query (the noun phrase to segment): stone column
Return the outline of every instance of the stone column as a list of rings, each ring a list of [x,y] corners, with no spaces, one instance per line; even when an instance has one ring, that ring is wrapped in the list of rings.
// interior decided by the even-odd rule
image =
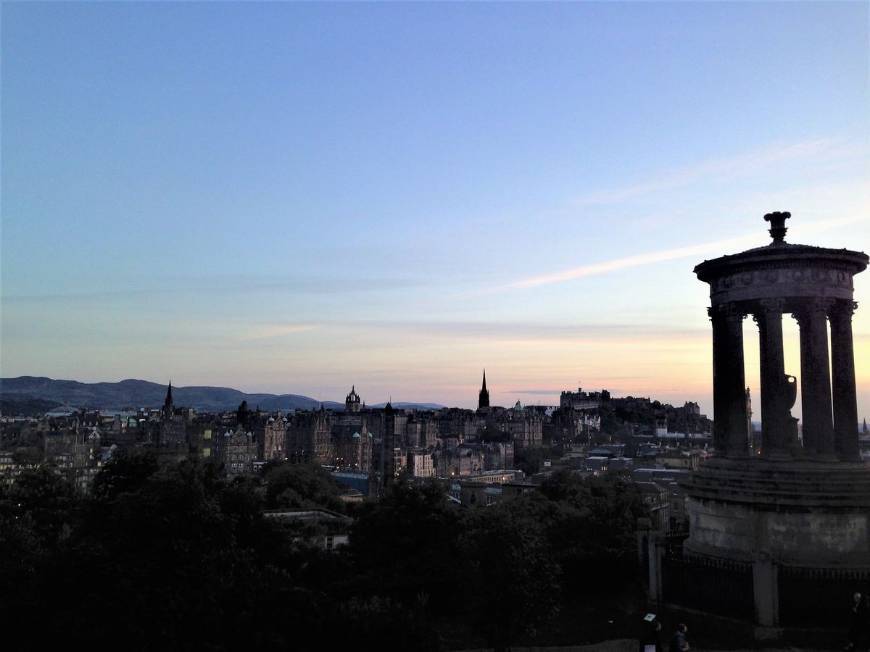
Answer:
[[[735,304],[723,304],[711,308],[709,312],[713,326],[714,420],[714,445],[719,452],[729,457],[747,457],[749,452],[749,434],[747,430],[744,360],[742,325],[744,314]]]
[[[654,602],[660,604],[664,601],[663,597],[663,566],[665,551],[665,543],[659,533],[651,532],[648,541],[648,554],[649,558],[648,577],[648,598]]]
[[[831,386],[829,368],[827,325],[826,317],[830,302],[820,299],[809,299],[800,303],[794,313],[800,328],[801,392],[803,420],[803,439],[804,449],[817,457],[827,459],[835,459],[834,436],[832,417]]]
[[[858,441],[858,423],[852,328],[851,319],[857,304],[851,301],[836,301],[829,311],[831,330],[831,346],[833,393],[833,416],[835,436],[835,448],[841,460],[860,461]]]
[[[787,381],[785,377],[782,329],[782,312],[785,301],[778,299],[765,299],[759,301],[753,316],[759,327],[760,345],[762,441],[762,453],[765,458],[784,459],[791,456],[791,450],[797,442],[791,442],[791,431]]]

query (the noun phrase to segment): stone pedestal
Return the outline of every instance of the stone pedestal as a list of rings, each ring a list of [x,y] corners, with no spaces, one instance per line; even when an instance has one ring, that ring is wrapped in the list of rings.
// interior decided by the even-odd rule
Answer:
[[[723,458],[710,460],[684,484],[689,497],[687,508],[690,521],[690,535],[683,545],[684,554],[701,559],[740,561],[751,564],[755,622],[769,633],[781,626],[780,572],[819,578],[824,585],[824,572],[833,577],[870,578],[870,469],[863,463],[826,462],[815,460],[770,461],[761,458],[740,462]],[[795,597],[805,600],[810,610],[816,597],[808,594],[799,596],[787,595],[793,605]],[[855,583],[867,582],[856,578]]]
[[[758,459],[738,464],[730,460],[714,459],[703,465],[685,485],[689,496],[690,536],[684,547],[694,553],[716,557],[754,561],[762,553],[777,563],[798,566],[846,567],[853,566],[870,567],[870,470],[862,463],[829,463],[809,461],[776,462]]]

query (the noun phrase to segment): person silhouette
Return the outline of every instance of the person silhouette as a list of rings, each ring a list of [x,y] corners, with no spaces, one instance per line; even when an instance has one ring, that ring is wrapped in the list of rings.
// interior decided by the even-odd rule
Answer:
[[[687,652],[690,650],[690,646],[686,637],[688,629],[684,623],[678,624],[670,643],[669,652]]]

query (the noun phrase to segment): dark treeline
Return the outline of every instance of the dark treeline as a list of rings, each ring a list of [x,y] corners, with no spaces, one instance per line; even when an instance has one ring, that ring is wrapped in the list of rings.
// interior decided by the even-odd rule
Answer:
[[[213,466],[190,462],[162,468],[147,454],[118,455],[101,470],[88,497],[80,497],[60,474],[46,467],[20,476],[0,493],[0,606],[7,649],[40,650],[60,645],[67,649],[188,650],[292,649],[297,650],[354,649],[434,650],[488,645],[499,649],[518,642],[553,645],[558,622],[599,604],[604,594],[630,588],[636,572],[634,528],[644,509],[634,488],[617,480],[556,475],[537,491],[493,506],[467,509],[450,503],[441,485],[398,484],[380,501],[354,506],[350,544],[331,553],[306,544],[303,534],[263,516],[263,509],[283,507],[345,509],[331,476],[316,466],[283,464],[266,467],[262,477],[225,481]]]

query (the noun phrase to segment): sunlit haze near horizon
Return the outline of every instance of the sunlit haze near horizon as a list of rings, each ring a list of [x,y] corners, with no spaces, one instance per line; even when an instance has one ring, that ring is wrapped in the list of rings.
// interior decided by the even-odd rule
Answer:
[[[353,383],[365,402],[418,401],[473,407],[485,367],[493,404],[555,404],[564,388],[602,389],[677,403],[693,400],[712,416],[711,340],[708,287],[691,272],[697,262],[770,242],[761,216],[774,210],[792,211],[787,241],[870,251],[870,17],[867,3],[332,4],[174,3],[3,3],[2,8],[2,261],[1,376],[35,375],[91,382],[138,378],[181,385],[215,385],[341,401]],[[860,418],[870,418],[870,271],[856,276],[855,350]],[[758,332],[746,321],[747,384],[758,389]],[[786,371],[799,376],[797,325],[786,319]]]

